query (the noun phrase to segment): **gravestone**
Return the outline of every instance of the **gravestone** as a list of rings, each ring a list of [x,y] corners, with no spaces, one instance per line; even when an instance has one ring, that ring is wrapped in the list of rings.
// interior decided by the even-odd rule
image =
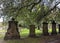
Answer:
[[[49,35],[48,30],[48,23],[47,22],[43,22],[43,35]]]
[[[38,26],[38,30],[40,30],[40,26]]]
[[[36,36],[35,33],[35,25],[30,25],[29,36],[30,37],[35,37]]]
[[[57,34],[56,29],[56,24],[54,20],[52,23],[52,35],[55,34]]]
[[[60,32],[60,24],[58,25],[59,27],[59,34]]]
[[[20,37],[18,29],[18,22],[14,20],[14,18],[11,19],[13,20],[8,22],[9,24],[7,31],[5,35],[4,40],[16,39],[20,39]]]

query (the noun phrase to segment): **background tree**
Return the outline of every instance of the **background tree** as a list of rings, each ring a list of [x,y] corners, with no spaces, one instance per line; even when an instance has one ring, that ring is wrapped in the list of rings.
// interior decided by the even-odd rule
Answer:
[[[4,19],[6,21],[6,20],[10,20],[13,16],[16,20],[18,20],[18,21],[24,21],[23,24],[39,24],[40,21],[44,21],[48,19],[46,18],[48,15],[50,15],[51,12],[54,8],[56,8],[57,5],[58,5],[59,3],[56,4],[52,8],[50,8],[51,3],[53,3],[54,1],[52,1],[50,0],[49,2],[48,0],[43,0],[43,1],[42,0],[2,0],[2,4],[4,8],[2,10],[3,10],[3,13],[2,16],[4,16],[4,18],[6,18],[6,19]],[[49,6],[46,6],[46,3],[45,2],[47,2],[49,4]],[[51,3],[50,2],[51,2]]]

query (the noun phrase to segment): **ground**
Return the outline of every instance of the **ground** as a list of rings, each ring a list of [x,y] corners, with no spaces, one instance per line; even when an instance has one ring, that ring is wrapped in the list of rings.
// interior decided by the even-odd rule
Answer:
[[[5,34],[6,30],[0,30],[0,43],[53,43],[51,42],[55,43],[56,42],[57,43],[57,41],[60,42],[59,39],[60,41],[60,34],[55,35],[51,36],[53,35],[45,36],[41,35],[42,31],[41,30],[37,30],[36,28],[36,35],[40,37],[30,38],[32,37],[27,37],[29,34],[29,30],[27,29],[21,29],[20,31],[21,39],[19,40],[5,40],[3,39]],[[51,31],[51,30],[50,29],[50,31]]]
[[[23,38],[19,40],[8,40],[6,41],[2,39],[0,39],[0,43],[48,43],[57,42],[58,38],[60,41],[60,39],[59,35],[55,35],[57,36],[41,36],[38,38],[30,38],[26,37],[28,38]]]

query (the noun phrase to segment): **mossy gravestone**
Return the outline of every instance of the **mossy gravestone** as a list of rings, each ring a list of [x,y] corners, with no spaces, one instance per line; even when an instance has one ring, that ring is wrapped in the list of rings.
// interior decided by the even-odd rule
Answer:
[[[30,30],[29,34],[30,32],[29,37],[35,37],[36,36],[35,33],[35,25],[30,25]]]
[[[43,35],[49,35],[48,30],[48,23],[47,22],[43,22]]]
[[[4,40],[16,39],[20,39],[20,37],[18,29],[18,22],[16,20],[15,22],[13,17],[11,22],[10,20],[9,22],[9,26],[5,35]]]
[[[60,32],[60,24],[58,25],[59,27],[59,34]]]
[[[56,25],[55,21],[52,21],[52,35],[57,34],[56,29]]]

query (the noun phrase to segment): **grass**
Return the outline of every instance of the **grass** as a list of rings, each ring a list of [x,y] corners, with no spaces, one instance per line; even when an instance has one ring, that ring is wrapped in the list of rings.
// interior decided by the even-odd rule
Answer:
[[[6,43],[27,43],[25,42],[30,43],[37,43],[38,42],[38,38],[34,39],[35,38],[26,38],[22,40],[13,40],[3,41]],[[23,29],[21,29],[19,30],[21,38],[22,37],[27,37],[29,34],[29,29],[25,28]],[[3,39],[5,34],[2,33],[6,33],[6,30],[0,30],[0,39]],[[42,33],[42,31],[37,29],[35,29],[35,31],[36,35]]]
[[[51,36],[42,36],[39,38],[27,38],[28,34],[29,36],[29,29],[25,28],[23,29],[21,29],[19,30],[21,38],[22,37],[27,37],[25,38],[24,38],[20,40],[14,40],[2,41],[5,43],[40,43],[45,42],[43,41],[50,39],[48,40],[53,40],[55,37],[53,38],[52,36],[52,39],[49,37]],[[0,30],[0,39],[3,39],[5,34],[3,33],[6,33],[6,30]],[[42,30],[35,29],[35,34],[37,35],[42,34]],[[48,32],[51,33],[52,32],[52,28],[51,30],[50,28]],[[57,31],[58,33],[58,29],[56,29]]]
[[[29,29],[25,28],[21,29],[19,31],[21,37],[27,37],[29,34]],[[35,29],[35,34],[38,35],[42,34],[43,33],[42,30]],[[6,30],[0,30],[0,38],[2,38],[5,34],[3,33],[6,33]],[[52,31],[52,29],[49,29],[48,32],[51,33]],[[58,29],[55,30],[58,32]]]
[[[48,32],[51,33],[52,31],[52,29],[49,29]],[[57,34],[59,31],[58,27],[56,30]]]
[[[27,37],[29,34],[29,29],[25,28],[24,29],[20,29],[19,32],[21,37]],[[3,33],[6,33],[6,30],[0,30],[0,38],[3,38],[5,34]],[[42,31],[41,30],[35,29],[36,36],[37,35],[42,33]]]
[[[22,36],[28,36],[29,34],[29,29],[28,29],[24,28],[26,29],[21,29],[20,34]],[[35,29],[36,36],[37,35],[42,33],[42,31],[41,30]]]

